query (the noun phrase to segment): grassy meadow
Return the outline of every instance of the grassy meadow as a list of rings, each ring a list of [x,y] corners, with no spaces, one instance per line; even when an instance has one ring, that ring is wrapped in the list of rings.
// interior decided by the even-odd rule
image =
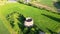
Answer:
[[[37,27],[39,27],[40,29],[43,30],[44,32],[50,33],[50,31],[49,30],[52,30],[53,32],[59,32],[60,31],[60,21],[59,20],[60,20],[60,15],[57,14],[43,9],[38,9],[38,8],[36,8],[22,4],[19,3],[8,3],[2,6],[0,6],[0,15],[4,16],[5,20],[7,15],[13,12],[17,11],[16,12],[18,12],[23,15],[24,17],[32,17],[34,21],[34,23]],[[2,29],[0,30],[1,32],[0,33],[3,31],[4,32],[6,33],[9,34],[9,31],[7,30],[6,26],[2,25],[3,24],[3,22],[0,22],[2,24],[0,24],[2,27],[1,27]],[[51,5],[48,3],[48,1],[51,2],[51,0],[48,0],[48,1],[47,0],[46,1],[43,1],[44,2],[47,4],[48,3],[48,5]],[[0,16],[0,19],[4,19]],[[10,25],[7,25],[7,26],[10,26]],[[42,2],[42,0],[40,2]],[[4,21],[4,20],[1,20]],[[4,34],[4,33],[1,33]],[[48,29],[50,29],[48,30]],[[47,2],[46,1],[47,1]],[[8,21],[8,20],[7,20]],[[6,28],[6,29],[5,28]]]

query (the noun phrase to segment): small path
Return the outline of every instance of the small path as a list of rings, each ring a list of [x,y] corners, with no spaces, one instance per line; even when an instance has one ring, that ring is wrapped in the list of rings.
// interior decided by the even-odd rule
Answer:
[[[51,10],[51,11],[55,12],[57,11],[53,8],[46,5],[41,4],[35,1],[31,3],[32,5],[38,7],[39,8],[43,8],[47,10]]]

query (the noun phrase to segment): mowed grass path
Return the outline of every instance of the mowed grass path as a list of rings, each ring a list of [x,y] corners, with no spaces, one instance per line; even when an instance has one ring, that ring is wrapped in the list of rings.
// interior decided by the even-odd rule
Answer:
[[[36,25],[41,29],[46,32],[50,32],[46,29],[49,29],[55,32],[58,32],[58,29],[60,32],[60,20],[59,22],[60,18],[60,15],[50,12],[48,12],[48,11],[35,8],[21,4],[17,3],[9,3],[11,4],[7,4],[0,7],[0,13],[4,14],[2,15],[6,17],[8,14],[16,11],[20,13],[26,17],[32,17],[34,20],[35,25]],[[2,19],[2,18],[1,17],[1,19]],[[8,26],[8,25],[7,24],[7,26]]]

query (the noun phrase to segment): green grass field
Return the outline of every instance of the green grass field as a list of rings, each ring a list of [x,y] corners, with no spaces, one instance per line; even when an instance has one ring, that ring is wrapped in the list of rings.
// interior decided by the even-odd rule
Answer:
[[[19,3],[10,3],[10,4],[7,4],[0,7],[0,13],[2,13],[4,17],[5,16],[6,17],[9,14],[16,11],[18,12],[25,16],[25,17],[29,17],[29,16],[33,18],[35,25],[37,25],[41,30],[43,30],[44,32],[50,32],[47,30],[47,28],[55,32],[57,32],[59,30],[60,31],[60,21],[59,20],[60,20],[60,15],[56,14],[56,13],[52,13],[52,12],[50,12],[43,9],[37,9],[37,8],[34,8],[30,6],[24,5],[23,4],[19,4]],[[6,32],[9,33],[9,32]],[[3,20],[3,21],[5,21]],[[2,30],[4,29],[4,28]],[[1,17],[1,16],[0,16]],[[2,18],[1,19],[2,19]],[[2,22],[1,22],[2,23]],[[8,26],[8,25],[7,25]],[[5,29],[6,30],[6,29]],[[4,33],[3,33],[4,34]]]
[[[1,19],[0,21],[0,34],[9,34],[9,32],[5,26],[4,25]]]

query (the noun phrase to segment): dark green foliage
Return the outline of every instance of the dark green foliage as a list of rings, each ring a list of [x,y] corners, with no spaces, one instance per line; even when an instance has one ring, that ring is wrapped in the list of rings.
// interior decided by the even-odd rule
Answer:
[[[13,14],[12,12],[10,16],[7,16],[7,19],[10,23],[13,29],[15,29],[15,27],[17,27],[18,25],[19,29],[22,29],[20,30],[24,33],[22,34],[39,34],[39,31],[43,31],[40,29],[35,25],[32,27],[25,27],[24,24],[25,19],[26,20],[24,16],[23,15],[16,12],[13,12]],[[13,18],[13,16],[12,18],[10,17],[15,15],[17,16],[15,13],[19,14],[18,15],[18,17],[14,19],[17,19],[18,22],[15,24],[14,25],[15,22]],[[17,29],[17,30],[14,30],[17,31],[18,29],[18,33],[19,33],[18,27]],[[17,25],[16,26],[16,24],[17,24]]]
[[[19,21],[18,25],[20,29],[21,27],[22,32],[24,30],[25,26],[24,25],[25,17],[21,14],[20,13],[17,19]]]
[[[17,23],[18,23],[17,19],[19,14],[18,12],[13,12],[9,14],[8,13],[7,19],[10,23],[12,28],[18,33],[20,32],[19,28]]]
[[[24,23],[25,19],[25,17],[21,14],[20,13],[17,19],[21,22]]]
[[[42,14],[43,15],[49,18],[58,22],[60,22],[60,19],[58,18],[53,17],[48,15]]]
[[[52,18],[49,18],[45,16],[40,14],[45,14],[55,18],[60,18],[60,15],[57,14],[56,13],[49,12],[43,9],[41,10],[41,9],[33,8],[34,7],[28,6],[23,4],[19,4],[19,3],[10,3],[10,4],[5,5],[0,8],[2,14],[3,13],[4,16],[6,16],[6,15],[10,15],[9,18],[6,19],[10,19],[10,16],[12,16],[11,20],[14,21],[13,25],[14,24],[13,30],[15,28],[18,30],[18,27],[19,27],[19,30],[21,29],[22,32],[27,32],[29,30],[28,28],[22,27],[22,25],[21,22],[17,18],[13,19],[13,16],[12,15],[13,15],[14,12],[14,15],[16,15],[19,18],[15,13],[15,12],[12,11],[18,11],[19,13],[18,15],[21,13],[22,15],[26,17],[31,16],[34,19],[34,22],[36,26],[36,28],[43,30],[44,32],[49,33],[46,31],[47,29],[46,28],[50,29],[50,30],[53,30],[53,31],[59,30],[60,28],[58,26],[60,26],[59,24],[60,22],[56,21],[53,19]],[[18,27],[17,28],[15,23],[16,21],[13,20],[17,19],[17,25]],[[30,30],[31,33],[34,33],[35,31]],[[22,33],[20,31],[17,31],[17,32]],[[30,29],[35,29],[34,27]],[[10,22],[9,20],[6,20]],[[20,28],[20,26],[21,26],[22,28]],[[22,28],[23,28],[23,31],[22,31]],[[7,12],[5,13],[5,12]],[[47,26],[47,25],[49,25]],[[3,9],[4,9],[4,10]],[[12,22],[11,22],[12,23]],[[19,24],[19,25],[18,24]],[[21,25],[20,25],[21,24]],[[8,25],[7,25],[8,26]],[[19,25],[20,25],[20,26]],[[37,27],[38,26],[38,27]],[[58,29],[57,29],[58,28]],[[15,30],[16,31],[16,30]]]
[[[53,31],[47,28],[48,31],[52,34],[59,34],[57,32],[53,32]]]
[[[60,3],[60,0],[57,1]]]
[[[58,9],[60,9],[60,0],[58,0],[58,1],[54,3],[54,6]]]

